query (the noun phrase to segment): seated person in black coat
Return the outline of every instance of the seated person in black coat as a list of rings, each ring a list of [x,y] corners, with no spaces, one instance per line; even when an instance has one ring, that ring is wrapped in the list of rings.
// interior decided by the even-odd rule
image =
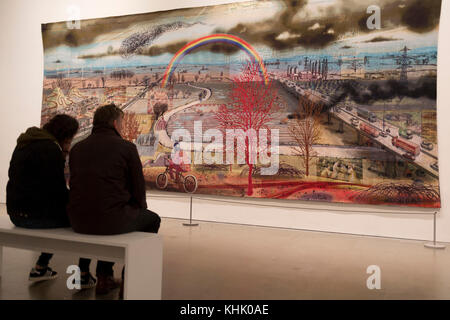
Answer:
[[[147,209],[145,185],[142,166],[136,146],[121,137],[123,111],[119,108],[112,104],[98,108],[94,115],[92,132],[90,136],[74,145],[70,152],[69,162],[70,168],[70,196],[68,208],[68,214],[74,231],[85,234],[108,235],[125,233],[137,231],[157,233],[160,226],[160,217]],[[97,265],[98,287],[108,286],[114,283],[113,276],[112,263]],[[99,275],[109,275],[104,277]]]
[[[67,215],[66,208],[69,198],[69,192],[67,188],[64,173],[65,159],[68,154],[72,140],[79,127],[77,120],[71,116],[61,114],[54,117],[41,128],[35,127],[28,128],[25,133],[21,134],[17,140],[17,145],[11,158],[9,170],[9,180],[7,184],[7,211],[12,222],[19,227],[35,229],[48,228],[70,227],[70,223]],[[57,273],[48,266],[52,253],[41,253],[35,267],[30,271],[29,281],[39,281],[57,278]],[[81,288],[89,288],[95,286],[96,281],[89,272],[90,260],[81,258],[79,264],[81,272]]]

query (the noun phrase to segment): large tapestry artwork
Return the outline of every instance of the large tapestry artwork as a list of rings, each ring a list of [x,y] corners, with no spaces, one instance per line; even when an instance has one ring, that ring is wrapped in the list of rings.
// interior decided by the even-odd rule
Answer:
[[[124,111],[122,137],[136,144],[148,189],[215,195],[346,203],[427,207],[440,208],[436,98],[438,32],[441,7],[441,0],[282,0],[246,2],[77,21],[42,24],[45,63],[41,124],[57,113],[70,114],[78,119],[80,128],[74,143],[90,135],[94,110],[105,104],[114,103]]]

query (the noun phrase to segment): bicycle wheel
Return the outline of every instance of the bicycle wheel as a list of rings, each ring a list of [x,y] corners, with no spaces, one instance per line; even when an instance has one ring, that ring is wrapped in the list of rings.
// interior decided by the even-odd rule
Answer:
[[[185,192],[189,193],[193,193],[197,190],[197,186],[198,186],[196,177],[192,175],[188,175],[184,178],[184,182],[183,184]]]
[[[167,186],[168,182],[168,178],[166,173],[164,172],[159,174],[156,179],[156,186],[160,189],[165,189]]]

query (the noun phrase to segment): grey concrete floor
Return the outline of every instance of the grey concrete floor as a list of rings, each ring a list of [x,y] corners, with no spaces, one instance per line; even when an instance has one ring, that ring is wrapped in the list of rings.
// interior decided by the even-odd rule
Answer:
[[[203,222],[197,227],[184,227],[179,219],[163,219],[160,231],[164,241],[163,299],[450,299],[450,248],[443,250],[425,249],[421,241],[369,237],[306,231]],[[74,256],[56,255],[50,264],[60,275],[59,279],[30,285],[27,279],[30,269],[38,254],[29,251],[4,248],[4,275],[0,282],[0,299],[117,299],[117,290],[106,296],[96,296],[94,290],[76,292],[67,289],[66,282],[68,275],[64,273],[68,265],[77,264],[78,258]],[[366,271],[369,265],[378,265],[381,270],[381,290],[368,290],[366,283],[369,276]],[[115,265],[115,272],[119,277],[122,265]],[[91,265],[91,270],[95,270],[95,260]]]

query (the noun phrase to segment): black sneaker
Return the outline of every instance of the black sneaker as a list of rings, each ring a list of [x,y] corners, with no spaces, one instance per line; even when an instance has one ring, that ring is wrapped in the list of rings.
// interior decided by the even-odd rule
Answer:
[[[57,272],[53,271],[50,267],[45,267],[47,268],[41,269],[32,268],[32,269],[29,275],[29,281],[34,282],[56,279],[58,276]]]
[[[97,280],[92,276],[90,272],[89,273],[85,275],[81,275],[81,289],[88,289],[93,288],[96,286]]]

